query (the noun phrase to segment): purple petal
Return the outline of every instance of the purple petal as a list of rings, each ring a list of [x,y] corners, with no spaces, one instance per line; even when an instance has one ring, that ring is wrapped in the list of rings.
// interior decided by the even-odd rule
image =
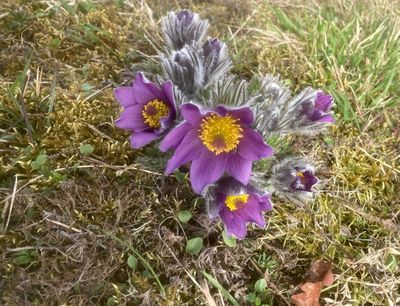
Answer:
[[[247,185],[248,182],[250,178],[252,167],[252,161],[250,160],[245,159],[241,157],[237,154],[232,154],[229,159],[227,163],[226,168],[227,173],[245,185]]]
[[[158,137],[157,135],[151,132],[142,132],[134,134],[133,134],[130,139],[131,143],[131,147],[137,149],[142,147],[148,144],[154,140]]]
[[[254,116],[250,108],[248,107],[244,107],[237,109],[230,110],[230,109],[225,107],[225,106],[220,105],[222,106],[218,106],[215,110],[218,114],[223,115],[230,114],[231,116],[240,120],[242,124],[249,126],[253,125],[254,120]]]
[[[238,151],[241,156],[246,159],[253,161],[266,157],[273,155],[273,149],[268,145],[264,141],[261,135],[255,131],[247,127],[243,127],[244,131],[243,133],[243,137],[240,142],[238,146]]]
[[[260,208],[264,211],[268,211],[272,210],[272,203],[270,199],[270,195],[267,194],[260,196],[256,194],[253,194],[253,195],[257,200],[259,203]]]
[[[128,107],[124,110],[123,111],[120,116],[115,122],[115,124],[118,128],[125,129],[132,131],[142,131],[148,128],[149,127],[145,125],[142,113],[143,109],[143,105],[134,105],[129,107]]]
[[[245,237],[247,233],[246,224],[246,220],[244,220],[239,216],[227,208],[220,210],[220,217],[224,224],[225,224],[226,232],[228,237],[232,235],[232,234],[238,238],[241,239],[245,238]]]
[[[320,122],[333,123],[335,120],[333,116],[329,114],[328,114],[326,115],[325,115],[318,119],[317,121]]]
[[[333,99],[332,96],[328,95],[326,95],[322,92],[321,91],[317,93],[317,95],[315,104],[315,108],[322,110],[323,112],[327,112],[330,108],[332,104]]]
[[[118,102],[124,107],[128,107],[137,104],[136,100],[134,96],[134,91],[132,87],[119,87],[114,89],[114,95]]]
[[[201,121],[202,117],[200,110],[196,105],[189,103],[185,103],[187,104],[183,104],[180,109],[182,115],[185,120],[193,125],[196,125]]]
[[[167,167],[165,173],[167,176],[171,173],[176,169],[187,162],[191,161],[200,157],[202,152],[204,149],[198,137],[198,133],[196,129],[191,129],[186,135],[180,144],[176,149],[172,157],[168,160]]]
[[[237,216],[246,221],[255,223],[261,227],[262,228],[266,227],[265,226],[265,221],[262,214],[262,209],[259,204],[256,198],[251,195],[250,195],[247,203],[241,207],[236,211],[235,212]]]
[[[213,183],[219,179],[224,173],[228,157],[228,154],[224,154],[216,155],[212,152],[207,150],[208,149],[203,149],[201,156],[197,159],[192,162],[190,171],[190,175],[192,187],[196,193],[201,193],[205,186]]]
[[[167,98],[164,94],[161,89],[159,89],[156,85],[152,83],[144,77],[143,73],[139,72],[137,74],[132,86],[134,91],[134,95],[136,100],[138,104],[145,104],[152,100],[156,99],[160,99],[164,101],[168,100],[167,99]]]
[[[186,135],[193,127],[192,125],[186,122],[182,123],[176,127],[165,136],[160,145],[160,151],[165,152],[171,148],[175,149],[179,146],[183,139]]]

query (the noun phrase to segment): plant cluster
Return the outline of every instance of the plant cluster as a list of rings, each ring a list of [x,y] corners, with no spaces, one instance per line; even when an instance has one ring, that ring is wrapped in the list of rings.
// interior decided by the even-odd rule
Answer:
[[[271,193],[276,193],[294,202],[302,203],[313,197],[318,180],[315,174],[315,167],[308,160],[298,157],[288,157],[282,160],[273,160],[262,173],[252,171],[254,162],[273,157],[274,149],[266,143],[273,137],[280,137],[289,133],[295,133],[308,135],[324,131],[334,120],[332,113],[333,97],[320,90],[307,88],[294,97],[288,88],[276,77],[268,75],[261,78],[255,76],[250,83],[230,73],[232,65],[226,44],[215,38],[205,39],[209,21],[201,19],[199,15],[188,10],[170,12],[162,19],[162,30],[165,40],[165,50],[159,57],[164,74],[155,76],[151,82],[144,71],[137,72],[132,86],[115,88],[115,97],[124,109],[115,125],[131,132],[130,141],[132,148],[138,149],[160,139],[159,149],[163,152],[172,151],[164,174],[169,175],[185,164],[190,164],[190,179],[193,190],[205,198],[210,219],[220,218],[224,224],[227,235],[243,239],[247,232],[247,223],[254,223],[261,227],[266,226],[262,212],[272,210]]]

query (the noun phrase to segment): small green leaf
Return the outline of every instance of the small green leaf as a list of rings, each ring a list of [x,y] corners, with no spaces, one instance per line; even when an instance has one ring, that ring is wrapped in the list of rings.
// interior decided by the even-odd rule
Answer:
[[[190,254],[197,255],[201,250],[203,246],[203,239],[199,237],[189,239],[186,245],[186,252]]]
[[[31,221],[34,217],[36,213],[36,209],[34,207],[30,207],[26,209],[25,214],[26,217],[28,221]]]
[[[252,292],[247,295],[246,300],[251,303],[254,303],[256,299],[256,297],[255,293]]]
[[[38,155],[36,159],[36,162],[39,167],[45,164],[47,160],[47,155],[43,154],[39,155]]]
[[[236,247],[236,238],[232,236],[228,237],[225,230],[222,233],[223,240],[225,244],[229,247],[233,248]]]
[[[385,264],[390,271],[393,272],[396,270],[397,266],[397,262],[396,258],[393,254],[389,254],[386,260]]]
[[[257,281],[255,284],[255,291],[261,293],[265,291],[267,287],[267,284],[265,279],[263,278],[258,280]]]
[[[27,265],[31,263],[36,260],[36,255],[35,251],[30,252],[28,251],[22,250],[24,251],[20,251],[14,254],[13,263],[17,265]]]
[[[107,306],[113,306],[118,305],[118,301],[116,297],[114,296],[110,296],[112,297],[108,298],[107,302]]]
[[[58,48],[61,44],[61,40],[59,38],[55,38],[51,40],[49,44],[50,47],[54,48]]]
[[[92,84],[87,83],[83,83],[81,87],[81,88],[83,91],[87,91],[91,90],[94,86],[90,85]]]
[[[192,213],[188,210],[183,210],[178,212],[178,219],[183,223],[187,223],[192,217]]]
[[[32,169],[36,170],[40,168],[39,164],[35,161],[32,161],[31,164]]]
[[[81,151],[79,152],[85,155],[91,154],[94,151],[94,147],[91,145],[89,144],[85,144],[81,146],[79,150]]]
[[[137,258],[135,256],[131,255],[129,255],[127,262],[128,266],[133,270],[135,270],[137,266]]]
[[[180,183],[183,183],[185,180],[186,174],[182,172],[178,171],[177,170],[174,174],[175,179]]]

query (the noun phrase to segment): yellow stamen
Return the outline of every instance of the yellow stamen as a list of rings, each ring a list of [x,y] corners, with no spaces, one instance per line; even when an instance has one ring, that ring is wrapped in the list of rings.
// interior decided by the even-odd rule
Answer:
[[[202,142],[207,148],[209,150],[217,155],[224,152],[227,153],[236,149],[239,143],[239,139],[243,137],[243,130],[237,120],[229,115],[223,116],[218,116],[217,114],[213,114],[203,119],[200,128],[200,138]]]
[[[145,106],[144,106],[142,114],[144,119],[144,121],[149,127],[154,128],[158,128],[161,126],[160,119],[168,115],[169,111],[169,106],[164,102],[157,99],[149,101]]]
[[[240,195],[230,195],[226,197],[225,202],[225,203],[229,210],[234,211],[246,204],[248,200],[249,194],[244,194]]]
[[[297,171],[296,176],[300,177],[304,177],[304,174],[302,172],[298,172]]]

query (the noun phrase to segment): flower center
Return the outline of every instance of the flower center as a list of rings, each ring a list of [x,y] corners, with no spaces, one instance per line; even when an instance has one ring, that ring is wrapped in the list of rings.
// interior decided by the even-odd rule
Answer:
[[[200,128],[200,138],[202,142],[207,148],[209,150],[217,155],[224,152],[227,153],[237,148],[239,143],[239,139],[243,137],[243,130],[238,122],[238,119],[233,118],[228,115],[223,117],[213,114],[212,115],[205,117],[202,121]]]
[[[296,173],[297,178],[298,176],[300,180],[300,181],[304,186],[305,184],[307,181],[307,180],[303,173],[299,171]]]
[[[226,197],[225,202],[225,203],[229,210],[234,211],[240,208],[247,203],[249,195],[250,194],[243,194],[241,195],[230,195]]]
[[[142,114],[144,119],[144,121],[149,127],[154,128],[158,128],[161,126],[160,119],[166,116],[169,112],[169,106],[164,102],[157,99],[149,101],[145,106],[144,106]]]

